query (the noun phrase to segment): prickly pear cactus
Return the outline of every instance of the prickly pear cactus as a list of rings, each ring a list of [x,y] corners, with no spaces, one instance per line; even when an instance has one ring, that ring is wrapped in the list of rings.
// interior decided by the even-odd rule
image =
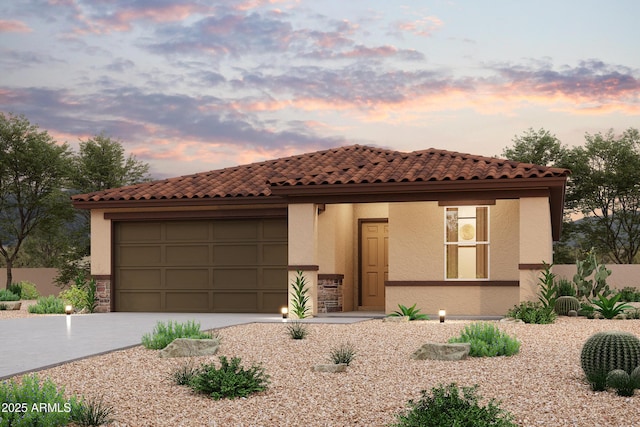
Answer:
[[[600,391],[606,389],[607,378],[607,374],[613,370],[620,369],[630,375],[636,367],[640,366],[640,339],[628,332],[614,331],[596,333],[587,340],[583,346],[581,354],[581,365],[584,372],[594,391]]]
[[[560,315],[568,315],[568,312],[572,310],[576,311],[576,312],[580,310],[580,304],[579,300],[575,297],[571,296],[559,296],[556,300],[554,307],[555,312]]]

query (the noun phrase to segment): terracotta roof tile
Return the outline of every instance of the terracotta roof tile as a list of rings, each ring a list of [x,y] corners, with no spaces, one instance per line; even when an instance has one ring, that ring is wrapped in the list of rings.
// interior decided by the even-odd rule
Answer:
[[[267,161],[112,189],[72,197],[75,202],[181,199],[216,199],[270,196],[272,186],[284,187],[289,186],[442,181],[455,180],[477,180],[556,177],[569,175],[569,170],[534,165],[443,150],[429,149],[407,153],[366,146],[354,145]]]

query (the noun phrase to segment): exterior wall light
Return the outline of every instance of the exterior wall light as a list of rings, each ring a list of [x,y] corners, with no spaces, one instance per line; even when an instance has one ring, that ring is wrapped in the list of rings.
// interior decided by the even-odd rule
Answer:
[[[445,321],[446,311],[442,309],[440,310],[439,311],[439,319],[440,323],[444,323]]]
[[[65,313],[68,315],[72,314],[73,310],[73,309],[72,305],[66,305],[65,308]]]
[[[282,315],[283,320],[284,319],[287,319],[288,315],[288,308],[286,307],[282,307],[281,311]]]

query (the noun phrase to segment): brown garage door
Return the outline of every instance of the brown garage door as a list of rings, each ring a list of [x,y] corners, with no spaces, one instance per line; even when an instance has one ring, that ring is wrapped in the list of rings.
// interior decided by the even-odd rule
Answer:
[[[276,312],[287,303],[287,223],[285,219],[253,219],[249,220],[205,220],[146,222],[118,222],[115,226],[115,311],[184,312]]]

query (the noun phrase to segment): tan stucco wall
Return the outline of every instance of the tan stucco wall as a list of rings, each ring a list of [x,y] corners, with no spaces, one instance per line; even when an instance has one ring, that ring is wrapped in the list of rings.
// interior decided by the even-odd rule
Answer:
[[[54,268],[12,268],[12,273],[13,283],[17,283],[23,281],[28,281],[34,284],[39,292],[40,296],[58,295],[61,290],[55,283],[55,279],[58,275],[58,269]],[[0,269],[0,289],[5,289],[7,280],[6,275],[6,268]]]
[[[318,221],[317,208],[315,204],[292,204],[288,206],[288,261],[289,265],[300,266],[318,266],[318,243],[317,234]],[[309,305],[311,308],[311,315],[315,315],[318,311],[317,296],[317,270],[308,270],[303,272],[307,282],[309,301]],[[292,284],[295,281],[296,271],[288,271],[288,280],[289,310],[291,313],[291,300]]]
[[[104,210],[91,210],[91,275],[111,275],[111,270],[111,221],[104,219]]]
[[[519,264],[539,264],[543,262],[551,264],[553,257],[552,234],[549,201],[545,196],[536,198],[520,198],[520,219]],[[542,270],[520,270],[520,301],[537,300],[538,286],[538,279]]]

